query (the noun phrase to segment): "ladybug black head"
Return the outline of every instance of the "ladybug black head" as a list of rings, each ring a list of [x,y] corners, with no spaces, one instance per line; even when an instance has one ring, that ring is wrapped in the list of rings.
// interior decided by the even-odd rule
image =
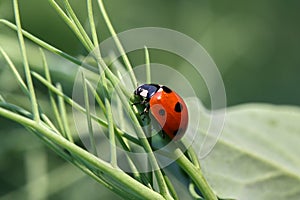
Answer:
[[[134,94],[140,96],[144,98],[149,99],[159,90],[160,86],[157,84],[142,84],[144,85],[140,85],[134,92]]]

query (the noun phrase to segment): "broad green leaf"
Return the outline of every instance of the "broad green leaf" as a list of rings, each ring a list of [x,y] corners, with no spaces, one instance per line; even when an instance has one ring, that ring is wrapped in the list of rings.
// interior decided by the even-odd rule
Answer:
[[[225,198],[232,198],[242,200],[268,200],[272,199],[281,200],[300,200],[300,108],[289,106],[279,106],[263,104],[248,104],[229,108],[227,112],[225,125],[221,136],[218,140],[217,144],[211,152],[205,159],[201,161],[206,176],[209,182],[219,196]]]

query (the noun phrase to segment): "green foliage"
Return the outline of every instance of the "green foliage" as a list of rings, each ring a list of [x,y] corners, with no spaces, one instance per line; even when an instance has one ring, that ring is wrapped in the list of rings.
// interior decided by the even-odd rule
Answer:
[[[300,150],[299,146],[300,140],[299,134],[300,128],[298,121],[300,120],[300,108],[289,106],[275,106],[264,104],[249,104],[232,107],[228,110],[225,125],[223,132],[211,154],[201,162],[205,171],[209,181],[220,196],[238,199],[254,199],[258,200],[273,199],[299,199],[300,191],[299,187],[300,175],[299,169],[300,165],[299,156]]]
[[[201,163],[204,173],[203,177],[196,154],[190,148],[187,157],[178,149],[172,153],[178,154],[177,166],[184,170],[188,176],[175,169],[157,170],[152,174],[140,173],[133,160],[126,158],[133,172],[130,176],[118,169],[116,148],[111,144],[110,163],[96,157],[98,148],[94,142],[94,131],[91,125],[94,121],[104,127],[111,142],[129,151],[136,145],[149,152],[151,165],[158,165],[156,158],[151,154],[152,150],[149,142],[145,139],[138,139],[117,128],[113,122],[111,106],[108,100],[111,96],[111,86],[117,87],[119,97],[127,97],[130,92],[119,86],[117,73],[107,70],[101,82],[104,94],[94,89],[88,79],[82,74],[84,86],[84,107],[73,101],[69,96],[74,77],[74,67],[82,64],[81,57],[75,54],[84,55],[94,49],[103,38],[116,33],[101,1],[95,2],[88,0],[86,6],[87,14],[80,12],[66,0],[59,2],[50,0],[46,6],[41,2],[48,14],[50,4],[55,12],[48,15],[61,17],[42,24],[46,27],[61,27],[57,29],[66,35],[39,32],[39,38],[22,29],[22,13],[18,14],[17,0],[14,1],[15,24],[0,18],[1,27],[10,34],[4,35],[0,31],[0,90],[0,114],[1,118],[0,163],[7,168],[13,167],[14,174],[1,177],[0,199],[43,199],[49,198],[82,199],[89,195],[90,199],[117,199],[107,190],[94,185],[77,169],[59,160],[47,149],[52,149],[55,153],[71,163],[107,188],[125,199],[168,199],[189,198],[200,199],[198,188],[207,199],[216,199],[212,189],[221,198],[248,199],[299,199],[300,193],[298,188],[299,180],[299,138],[300,128],[298,123],[300,115],[299,107],[285,107],[256,104],[233,107],[228,110],[224,130],[215,148]],[[254,51],[249,45],[256,39],[266,45],[267,51],[274,47],[269,36],[262,36],[258,30],[250,27],[245,31],[244,23],[240,23],[232,29],[227,26],[239,18],[239,14],[246,7],[235,1],[237,7],[243,8],[234,10],[228,17],[228,5],[203,5],[196,7],[189,3],[182,3],[181,20],[185,19],[189,8],[194,7],[192,15],[201,10],[201,20],[208,19],[210,27],[199,39],[217,59],[217,63],[226,66],[221,68],[225,81],[236,80],[228,85],[230,104],[246,101],[243,97],[253,93],[253,100],[271,100],[275,102],[297,103],[300,95],[293,90],[293,78],[274,87],[270,82],[271,90],[263,96],[258,95],[264,87],[268,88],[268,81],[263,72],[267,72],[278,76],[286,69],[277,63],[280,56],[275,52],[268,54]],[[93,145],[93,154],[82,148],[70,119],[70,106],[85,114],[89,125],[90,140]],[[239,72],[245,70],[236,66],[252,51],[246,70],[253,67],[259,81],[248,80],[251,76],[240,76]],[[103,116],[95,116],[89,112],[89,92],[94,94],[98,105],[103,111]],[[204,23],[189,23],[176,20],[196,38]],[[118,11],[112,18],[116,27],[124,30],[124,21],[131,19],[129,15]],[[265,31],[264,25],[272,19],[260,20],[260,15],[252,19],[246,17],[246,22],[254,27],[258,26]],[[159,14],[151,15],[144,12],[139,13],[147,21],[150,17],[159,18],[158,23],[172,24],[170,15],[162,20]],[[148,73],[150,60],[159,58],[161,52],[154,52],[151,56],[145,47],[145,55],[141,62],[146,63]],[[136,113],[125,99],[128,104],[119,105],[126,108],[134,122],[136,127],[140,127]],[[33,138],[25,138],[20,124],[36,137],[43,141],[47,147],[43,146]],[[126,69],[130,71],[133,63],[138,63],[140,58],[129,60],[126,54],[122,54]],[[102,67],[107,67],[107,60],[102,59],[100,51],[95,60]],[[222,20],[213,20],[212,7],[220,11]],[[203,108],[208,115],[201,118],[201,127],[208,127],[210,122],[205,119],[211,114]],[[25,161],[20,165],[12,161],[16,155],[22,155]],[[270,13],[271,8],[261,4],[259,13]],[[176,11],[175,3],[169,4],[165,2],[160,6]],[[25,29],[31,27],[42,15],[29,20],[31,24],[25,24]],[[41,40],[46,35],[56,38],[54,43]],[[176,58],[166,61],[175,67],[179,68]],[[198,78],[191,76],[191,80],[196,86],[201,84]],[[120,52],[124,52],[118,38],[114,38]],[[25,169],[26,173],[25,179],[21,176],[19,166]],[[12,39],[11,33],[18,33],[18,43]],[[16,45],[21,45],[21,55],[15,53]],[[53,63],[66,71],[52,70]],[[27,6],[23,2],[19,2],[21,8],[33,10]],[[152,176],[154,176],[159,189],[153,187]],[[117,4],[123,9],[128,2],[123,1]],[[136,128],[137,135],[143,136],[143,130]],[[133,83],[137,83],[134,74],[130,74]],[[249,40],[243,40],[243,36],[253,35]],[[209,105],[206,95],[202,95],[204,102]],[[99,23],[99,14],[103,15],[104,21]],[[68,187],[73,184],[76,189],[68,191]],[[294,55],[288,63],[296,63]],[[14,185],[24,185],[15,191]],[[281,5],[272,3],[273,6],[281,9]],[[0,12],[9,18],[9,12]],[[214,38],[220,46],[211,43]],[[100,24],[101,32],[96,27],[96,23]],[[24,37],[34,43],[24,42]],[[261,67],[266,63],[271,63],[265,68]],[[86,24],[82,24],[83,19],[88,19]],[[43,49],[36,50],[36,44]],[[200,86],[199,92],[205,93]],[[182,70],[186,66],[181,62]],[[225,54],[219,49],[226,49]],[[151,80],[149,72],[147,81]],[[8,119],[15,121],[13,125]],[[289,49],[291,56],[294,51]],[[207,184],[206,177],[212,188]],[[281,28],[275,30],[281,33]],[[103,24],[108,26],[106,31]]]
[[[100,183],[124,198],[129,199],[178,199],[176,193],[171,183],[160,168],[149,142],[145,136],[144,130],[141,127],[135,113],[126,96],[130,97],[129,93],[124,86],[118,84],[119,80],[112,72],[104,61],[97,43],[93,44],[76,16],[67,0],[63,1],[66,7],[66,11],[62,10],[60,6],[53,0],[49,0],[52,6],[74,33],[89,53],[96,48],[92,55],[99,71],[104,71],[100,75],[100,94],[99,97],[96,90],[92,91],[97,97],[99,105],[103,110],[106,120],[90,113],[88,85],[88,81],[82,71],[82,76],[85,106],[83,107],[63,93],[60,83],[55,85],[52,83],[47,61],[42,50],[41,55],[46,78],[35,72],[30,69],[24,40],[24,36],[50,51],[68,59],[76,64],[82,63],[76,59],[44,42],[29,33],[22,30],[19,11],[18,0],[13,1],[16,25],[5,20],[1,20],[2,23],[17,31],[24,68],[26,80],[25,84],[15,66],[7,55],[5,51],[1,49],[2,54],[6,60],[14,74],[18,83],[21,87],[31,103],[29,111],[17,105],[8,103],[3,97],[0,109],[0,115],[19,123],[46,143],[45,144],[59,155],[73,164]],[[134,179],[123,171],[119,169],[117,161],[116,138],[126,151],[132,151],[132,143],[140,145],[147,154],[150,164],[154,170],[149,172],[154,175],[158,188],[156,191],[153,187],[153,182],[143,176],[137,169],[136,164],[131,156],[126,156],[127,160],[134,174]],[[88,122],[90,142],[92,146],[92,154],[75,144],[71,132],[67,113],[65,103],[70,104],[74,108],[84,113]],[[116,126],[113,120],[110,102],[112,91],[112,86],[116,91],[118,96],[133,122],[138,140],[132,137],[126,136],[127,134]],[[208,199],[217,199],[217,198],[203,177],[198,163],[193,163],[177,148],[173,153],[185,162],[179,162],[181,166],[192,179],[201,191],[203,196]],[[92,124],[92,120],[107,128],[110,142],[110,162],[107,162],[97,157],[97,149]],[[47,87],[50,96],[50,100],[55,118],[53,122],[43,111],[38,102],[32,80],[32,75]],[[136,85],[136,79],[128,58],[111,24],[103,5],[102,1],[98,1],[98,5],[104,18],[109,30],[112,35],[127,69],[130,73],[130,77],[134,85]],[[92,2],[88,0],[89,18],[91,27],[95,27],[92,12]],[[98,42],[97,35],[94,28],[92,28],[92,36],[94,42]],[[91,66],[83,64],[83,67],[93,70]],[[149,62],[148,53],[146,53],[146,62]],[[54,99],[58,98],[57,105]],[[29,190],[29,196],[33,195]],[[54,126],[57,122],[58,127]],[[192,154],[191,148],[189,153]]]

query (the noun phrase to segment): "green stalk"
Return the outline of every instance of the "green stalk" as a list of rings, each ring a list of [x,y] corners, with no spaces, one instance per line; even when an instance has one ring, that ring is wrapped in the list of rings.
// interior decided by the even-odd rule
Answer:
[[[86,162],[99,169],[102,174],[109,178],[111,183],[114,187],[118,188],[127,193],[127,194],[131,199],[160,200],[165,200],[159,193],[155,192],[137,181],[118,169],[113,168],[112,166],[103,161],[64,138],[36,122],[32,120],[14,113],[5,109],[0,107],[0,115],[17,122],[21,124],[26,127],[33,129],[44,136],[44,137],[48,138],[53,142],[67,150],[71,153],[81,158]]]
[[[109,189],[114,192],[121,195],[126,196],[127,194],[127,192],[123,191],[119,188],[113,186],[100,175],[98,173],[97,175],[91,170],[95,170],[94,169],[90,169],[77,160],[70,156],[70,154],[50,141],[46,138],[31,129],[29,131],[33,133],[39,138],[44,141],[46,145],[60,156],[66,160],[72,163],[82,171],[94,179],[98,182],[102,184]]]
[[[80,41],[85,47],[89,52],[93,49],[89,42],[86,41],[84,37],[81,33],[79,29],[76,25],[66,14],[55,1],[56,0],[49,0],[50,5],[52,6],[59,15],[70,28],[75,34]]]
[[[98,72],[98,70],[91,66],[84,63],[76,58],[71,56],[64,52],[54,47],[43,41],[26,31],[22,30],[22,34],[26,37],[33,42],[46,49],[70,61],[79,66],[81,66],[93,72]],[[118,80],[110,70],[107,70],[108,68],[103,60],[98,58],[97,60],[98,60],[101,66],[105,66],[105,72],[109,79],[115,83],[113,84],[118,84]],[[6,20],[0,19],[0,23],[2,23],[10,28],[14,30],[17,30],[16,26],[10,22]],[[131,94],[128,93],[124,87],[120,86],[121,87],[123,92],[125,93],[127,97],[130,97]]]
[[[107,113],[108,127],[109,136],[110,144],[111,163],[111,164],[113,167],[117,167],[117,158],[116,145],[114,129],[114,125],[112,113],[111,107],[108,98],[105,98],[105,104]]]
[[[86,80],[87,84],[87,85],[92,92],[94,96],[96,101],[100,107],[104,114],[104,115],[108,115],[106,113],[106,109],[104,104],[98,94],[96,90],[95,89],[88,80]],[[134,143],[138,145],[140,145],[140,144],[139,140],[134,137],[130,135],[125,133],[121,130],[115,126],[114,125],[114,130],[117,135],[119,135],[119,137],[123,137]],[[127,151],[129,151],[128,149]]]
[[[90,51],[93,50],[94,46],[85,30],[84,29],[82,25],[77,17],[70,4],[68,0],[64,0],[63,2],[64,2],[66,9],[69,14],[70,17],[79,31],[82,37],[89,48],[86,50]]]
[[[4,50],[0,47],[0,51],[2,54],[4,58],[8,64],[8,65],[12,71],[14,75],[16,78],[16,79],[22,90],[29,98],[30,96],[30,94],[28,90],[26,85],[20,75],[15,66],[9,57]]]
[[[196,200],[204,200],[196,191],[196,187],[194,183],[192,182],[190,182],[189,185],[189,191],[192,197]]]
[[[18,0],[14,0],[13,2],[14,8],[15,17],[17,30],[19,40],[20,48],[22,56],[24,67],[25,74],[27,82],[28,89],[29,91],[31,104],[33,115],[35,121],[39,123],[40,119],[37,101],[34,88],[33,85],[30,70],[29,63],[28,63],[26,50],[23,36],[22,31],[21,23],[20,19],[18,3]]]
[[[56,120],[58,124],[59,129],[63,132],[63,126],[61,117],[59,113],[57,105],[52,91],[51,93],[51,90],[48,90],[49,92],[49,96],[52,109]],[[40,47],[40,51],[42,56],[43,64],[46,79],[51,85],[52,83],[50,72],[45,55],[42,49]]]
[[[146,83],[150,84],[151,82],[151,76],[150,61],[149,52],[147,47],[145,46],[144,48],[145,52],[145,56],[146,72]],[[146,131],[147,135],[149,135],[149,139],[148,140],[151,146],[152,146],[152,133],[151,126],[148,125],[145,131]],[[165,175],[165,179],[167,184],[170,189],[170,191],[174,197],[174,191],[175,191],[173,187],[169,187],[171,183],[168,179],[167,180]],[[151,179],[151,183],[153,186],[153,174],[154,173],[150,172],[148,174],[149,176],[150,181]],[[148,123],[148,120],[147,121]],[[175,196],[176,198],[176,195]]]
[[[217,196],[215,194],[212,190],[211,188],[204,177],[202,172],[200,168],[195,167],[190,161],[190,160],[186,158],[186,157],[178,147],[174,152],[175,156],[179,158],[176,161],[181,168],[185,171],[194,182],[201,192],[205,199],[206,200],[218,200]]]
[[[105,115],[106,115],[106,111],[105,106],[103,102],[95,89],[90,82],[91,81],[86,80],[86,83],[89,88],[89,90],[91,90],[94,96],[96,101],[100,107],[100,108]]]
[[[167,199],[173,199],[169,192],[167,185],[164,178],[157,161],[150,145],[143,131],[135,114],[129,104],[128,101],[122,92],[118,85],[114,85],[119,96],[125,108],[128,112],[130,117],[133,122],[136,133],[144,149],[148,155],[149,160],[154,171],[161,194]]]
[[[98,37],[97,34],[96,27],[93,14],[92,4],[92,0],[87,0],[88,17],[90,25],[92,38],[93,40],[94,47],[98,47],[99,45]],[[101,57],[100,48],[99,50],[99,54]]]
[[[86,113],[88,128],[90,141],[92,149],[93,154],[96,155],[97,155],[97,151],[96,144],[94,136],[94,133],[92,125],[90,110],[89,98],[87,86],[86,80],[83,72],[82,74],[83,88],[84,94],[84,98]]]
[[[69,141],[73,143],[74,142],[69,127],[68,119],[67,117],[65,104],[64,100],[62,96],[58,96],[58,102],[60,113],[62,118],[62,122],[64,130],[64,135]],[[57,87],[57,89],[62,93],[63,93],[61,85],[58,82]]]
[[[88,65],[86,65],[76,58],[54,47],[43,41],[26,31],[22,30],[22,34],[27,38],[33,42],[46,49],[70,61],[79,66],[83,66],[85,68],[94,72],[97,72],[97,69]],[[3,19],[0,19],[0,23],[1,23],[7,26],[12,29],[17,31],[17,26],[8,21]]]
[[[197,169],[201,170],[201,167],[197,156],[192,146],[190,146],[187,148],[187,152],[191,161],[193,164]]]
[[[114,40],[117,47],[121,54],[121,56],[129,73],[130,77],[134,87],[137,85],[137,81],[133,71],[132,68],[131,64],[119,39],[117,36],[117,35],[110,20],[106,11],[102,0],[98,0],[98,3],[101,13],[113,39]]]
[[[49,128],[53,130],[54,132],[59,133],[61,132],[54,126],[54,125],[50,119],[43,113],[41,114],[41,118],[45,124],[47,124]]]
[[[127,134],[125,134],[115,126],[114,127],[114,132],[115,132],[120,143],[124,150],[128,152],[131,152],[131,150],[128,144],[128,141],[124,138],[128,138],[125,136],[130,136],[129,142],[130,141],[131,141],[138,145],[140,145],[139,141],[131,136]],[[94,88],[88,80],[86,80],[87,84],[87,85],[92,92],[96,100],[96,101],[105,115],[107,116],[106,108],[105,107],[101,99],[98,94]],[[141,182],[142,182],[141,174],[138,171],[134,163],[130,157],[126,153],[126,157],[128,161],[128,163],[131,169],[131,171],[135,179]],[[111,158],[111,160],[114,160],[114,158]],[[113,151],[114,151],[114,149],[110,150]],[[113,143],[115,143],[114,141]]]
[[[51,84],[45,79],[40,75],[35,72],[32,72],[32,75],[36,78],[43,84],[52,92],[59,96],[63,97],[66,102],[67,103],[72,106],[77,110],[82,112],[85,113],[86,111],[85,109],[75,102],[70,98],[64,94]],[[140,145],[140,141],[130,135],[126,133],[125,133],[119,129],[116,129],[116,132],[121,135],[121,136],[126,138],[132,142],[138,145]],[[108,126],[107,122],[92,114],[91,117],[95,120],[101,125],[107,128]]]
[[[87,111],[77,103],[70,98],[61,91],[55,87],[40,75],[38,73],[34,72],[32,72],[32,75],[36,78],[42,83],[50,90],[54,93],[58,95],[59,96],[63,97],[64,101],[65,101],[70,105],[72,106],[76,109],[84,113]],[[105,121],[94,115],[91,115],[97,122],[106,127],[107,127],[107,123]]]
[[[174,199],[175,200],[179,200],[178,196],[174,187],[172,183],[167,175],[163,174],[165,181],[169,189],[171,194]]]
[[[148,49],[145,45],[144,50],[145,48],[145,55],[146,71],[146,83],[150,84],[151,82],[151,73],[150,62],[150,58]]]

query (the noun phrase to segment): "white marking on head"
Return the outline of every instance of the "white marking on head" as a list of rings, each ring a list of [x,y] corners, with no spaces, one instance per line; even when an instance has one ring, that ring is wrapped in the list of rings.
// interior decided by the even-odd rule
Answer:
[[[144,97],[145,98],[146,98],[148,94],[148,90],[143,90],[140,94],[140,96]]]
[[[163,88],[161,87],[156,91],[158,92],[162,92],[163,90]]]

